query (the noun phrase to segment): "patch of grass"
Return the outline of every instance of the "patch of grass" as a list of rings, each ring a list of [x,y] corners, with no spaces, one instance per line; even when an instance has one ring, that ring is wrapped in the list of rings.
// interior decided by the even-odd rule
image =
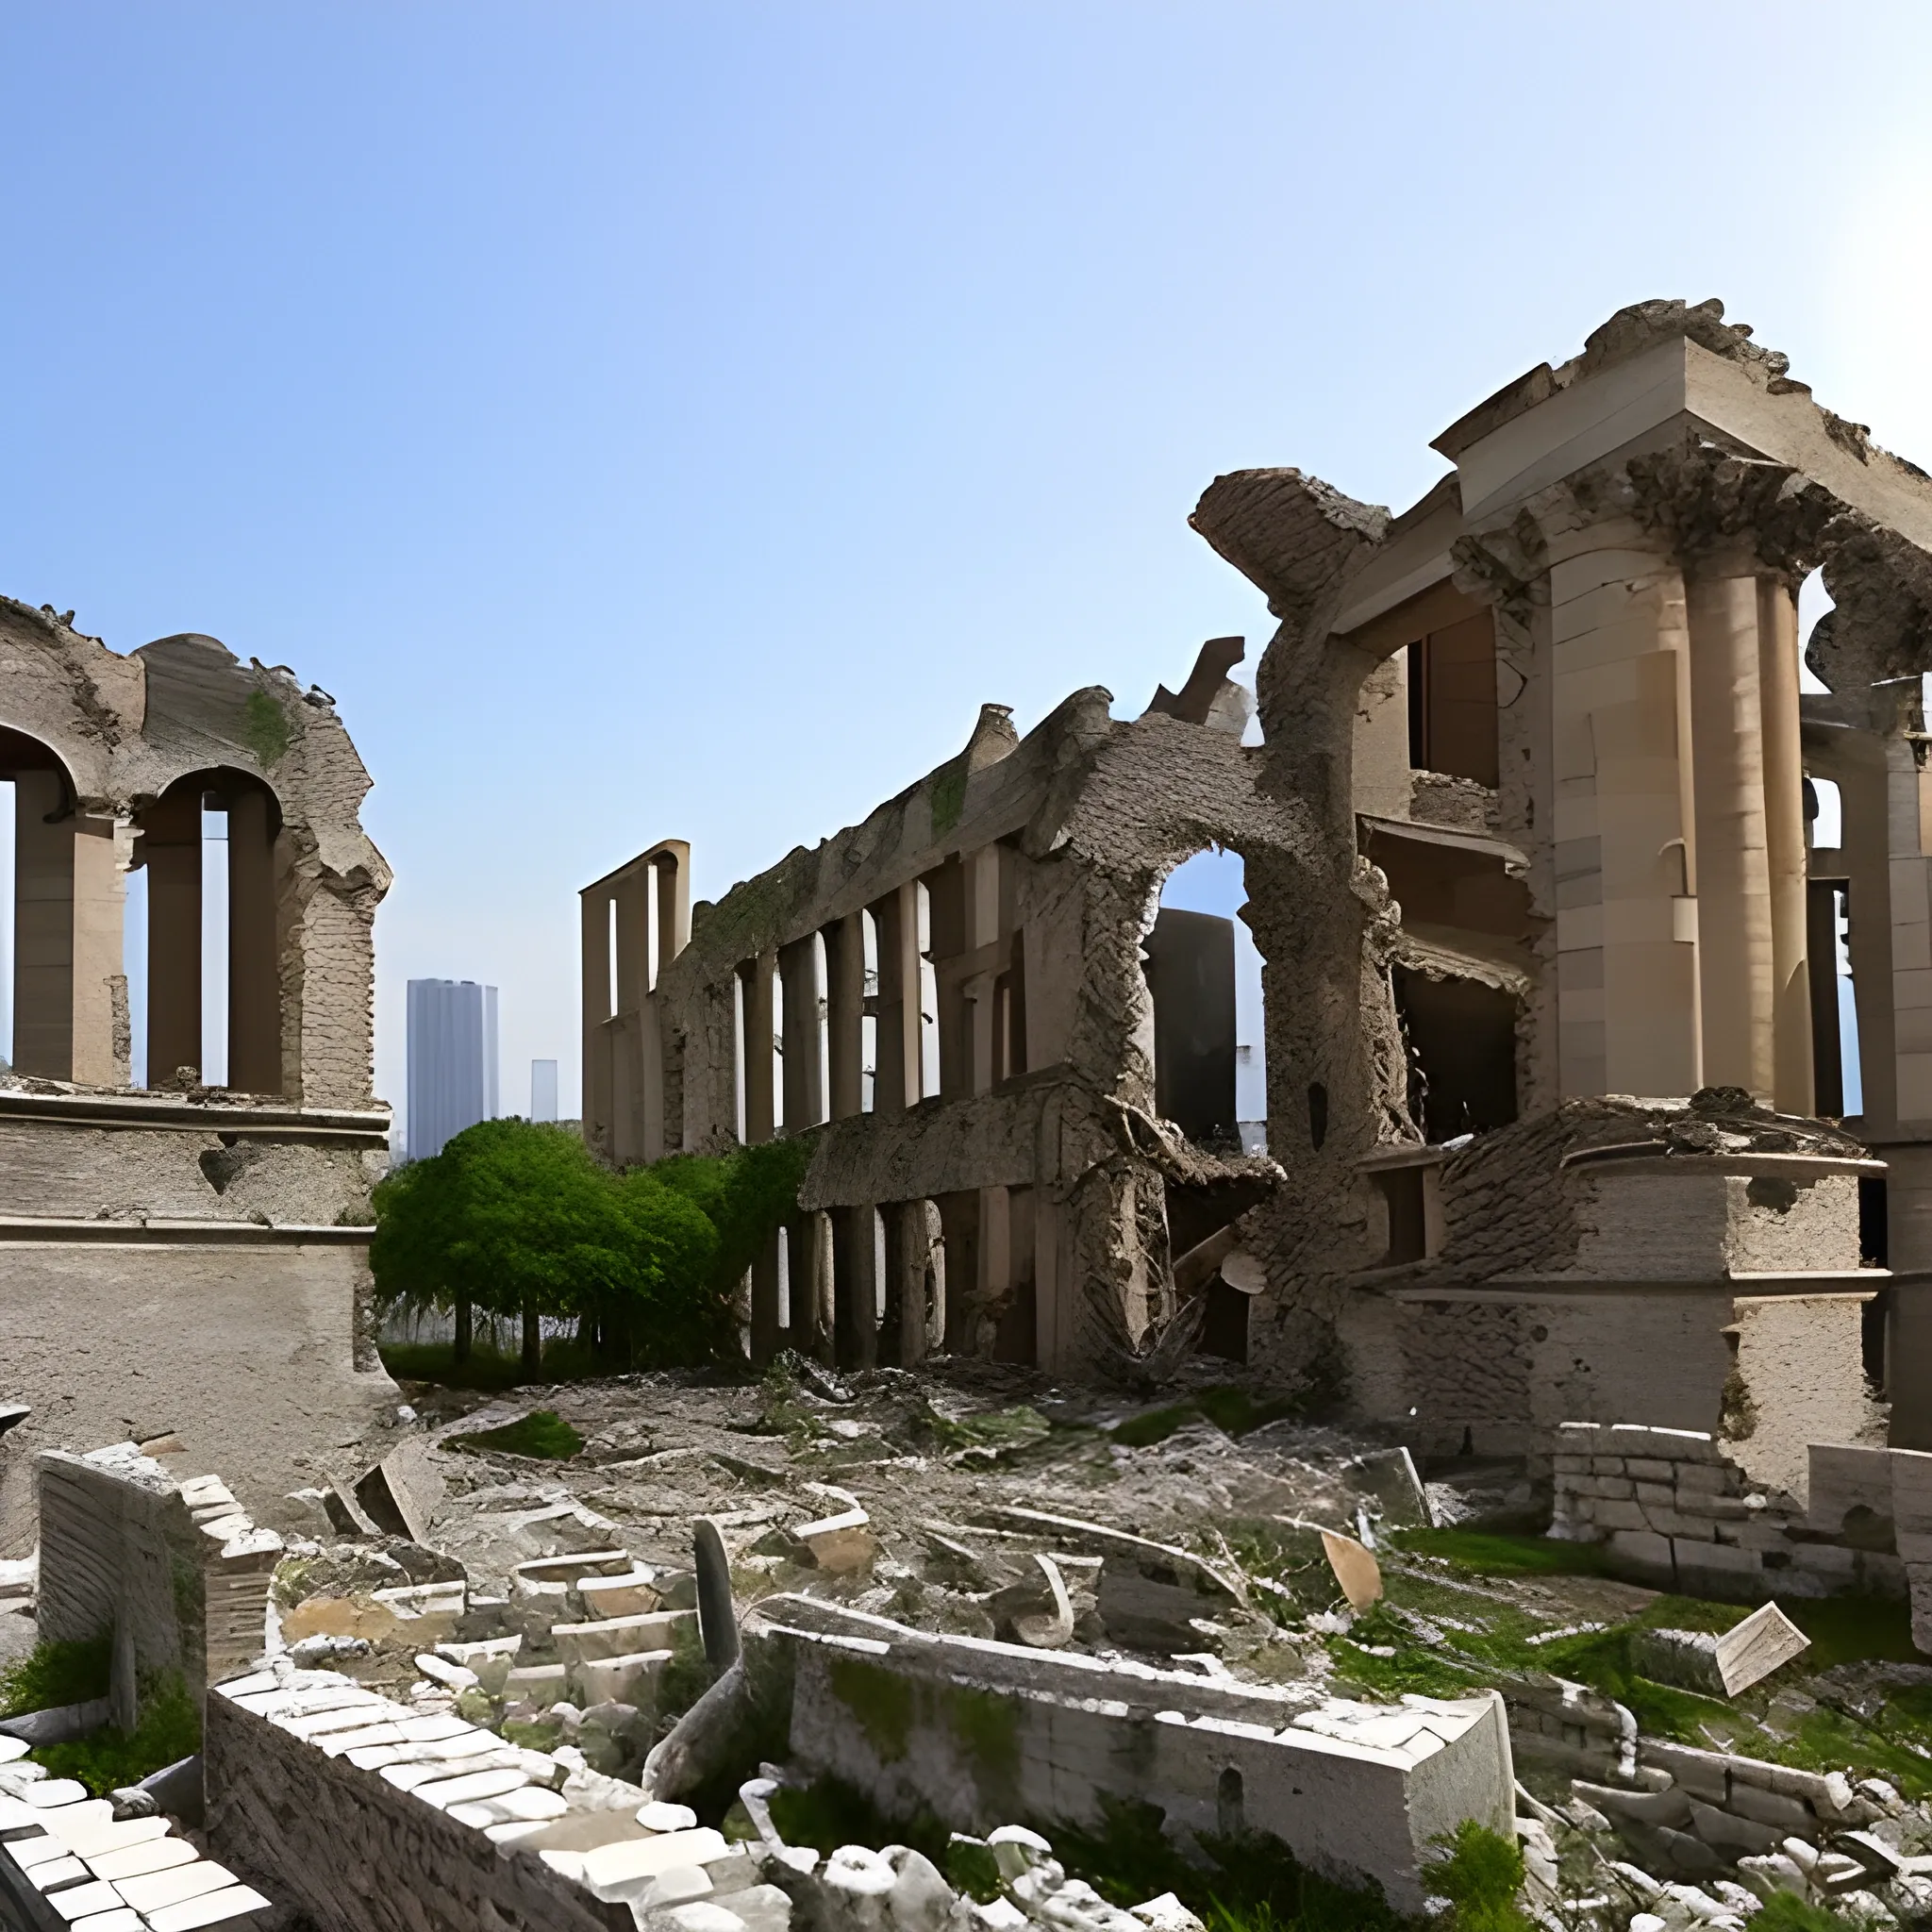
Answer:
[[[1058,1858],[1071,1874],[1084,1879],[1111,1903],[1125,1907],[1172,1890],[1207,1924],[1209,1932],[1398,1932],[1404,1924],[1376,1892],[1350,1890],[1300,1866],[1278,1841],[1255,1834],[1197,1836],[1207,1864],[1195,1864],[1183,1857],[1163,1831],[1164,1815],[1157,1806],[1102,1798],[1102,1823],[1083,1829],[1062,1824],[1044,1827]]]
[[[447,1439],[449,1446],[459,1449],[489,1450],[539,1459],[570,1460],[580,1453],[586,1441],[577,1430],[554,1411],[542,1409],[496,1429]]]
[[[1451,1528],[1416,1528],[1391,1532],[1391,1540],[1401,1551],[1446,1558],[1456,1565],[1482,1574],[1500,1575],[1535,1575],[1547,1574],[1608,1575],[1606,1546],[1533,1536]]]
[[[822,1777],[803,1789],[782,1788],[769,1800],[773,1822],[787,1844],[810,1847],[826,1856],[843,1845],[857,1844],[878,1849],[890,1843],[902,1843],[919,1851],[942,1872],[947,1868],[951,1834],[927,1813],[908,1819],[888,1818],[861,1790],[835,1777]]]
[[[1180,1402],[1130,1418],[1111,1430],[1111,1440],[1127,1447],[1156,1446],[1190,1422],[1206,1419],[1228,1436],[1238,1438],[1270,1422],[1290,1418],[1301,1412],[1304,1405],[1295,1397],[1279,1397],[1257,1402],[1246,1389],[1232,1385],[1208,1388]]]
[[[928,1409],[927,1424],[935,1441],[947,1450],[980,1446],[1003,1452],[1024,1448],[1045,1440],[1052,1432],[1052,1424],[1032,1407],[1022,1405],[1007,1409],[952,1419]]]
[[[94,1640],[42,1642],[0,1672],[0,1716],[13,1716],[95,1700],[108,1695],[111,1669],[111,1638],[106,1634]]]
[[[1781,1889],[1753,1915],[1749,1923],[1754,1932],[1837,1932],[1856,1923],[1826,1907],[1810,1904]]]
[[[108,1727],[78,1740],[37,1748],[32,1756],[54,1776],[78,1779],[96,1799],[116,1789],[138,1784],[142,1778],[195,1754],[201,1747],[200,1713],[178,1675],[171,1675],[143,1689],[137,1728],[129,1734]]]
[[[1532,1932],[1532,1922],[1518,1906],[1515,1897],[1524,1881],[1524,1860],[1519,1845],[1472,1820],[1465,1820],[1454,1832],[1435,1841],[1448,1849],[1449,1857],[1429,1870],[1424,1880],[1430,1891],[1451,1900],[1457,1932]]]

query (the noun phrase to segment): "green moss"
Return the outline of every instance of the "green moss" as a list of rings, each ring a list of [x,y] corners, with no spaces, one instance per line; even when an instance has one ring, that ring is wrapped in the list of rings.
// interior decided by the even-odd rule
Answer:
[[[137,1728],[129,1734],[109,1727],[79,1740],[37,1748],[33,1756],[53,1776],[78,1779],[93,1797],[103,1797],[110,1790],[139,1783],[142,1778],[195,1754],[201,1747],[200,1713],[179,1676],[173,1674],[143,1688]]]
[[[554,1411],[543,1409],[496,1429],[448,1439],[448,1446],[459,1449],[496,1451],[538,1459],[569,1460],[582,1452],[585,1438]]]
[[[1401,1550],[1442,1557],[1458,1566],[1481,1574],[1504,1575],[1568,1574],[1597,1575],[1609,1574],[1606,1547],[1542,1537],[1456,1529],[1415,1529],[1393,1532],[1393,1540]]]
[[[501,1734],[508,1743],[530,1750],[546,1752],[555,1749],[562,1738],[561,1723],[547,1720],[541,1721],[508,1720],[501,1725]]]
[[[288,718],[280,704],[267,691],[258,689],[250,693],[243,707],[242,741],[264,771],[273,770],[287,753],[291,738]]]
[[[967,756],[962,754],[939,771],[934,779],[931,794],[930,816],[932,837],[941,839],[957,825],[962,814],[969,776]]]
[[[958,1890],[984,1905],[998,1896],[1002,1888],[1002,1880],[996,1856],[987,1841],[955,1833],[949,1841],[942,1870],[949,1883]]]
[[[1206,1922],[1209,1932],[1400,1932],[1403,1924],[1376,1892],[1353,1890],[1304,1869],[1278,1840],[1255,1834],[1197,1836],[1202,1862],[1190,1862],[1165,1835],[1163,1812],[1156,1806],[1102,1796],[1099,1822],[1043,1825],[1068,1873],[1091,1884],[1113,1904],[1124,1907],[1171,1891]]]
[[[111,1669],[111,1637],[105,1635],[89,1641],[43,1641],[0,1672],[0,1716],[13,1716],[95,1700],[108,1695]]]
[[[1749,1922],[1753,1932],[1837,1932],[1857,1923],[1826,1907],[1810,1904],[1781,1889],[1754,1914]]]
[[[810,1847],[827,1856],[843,1845],[858,1844],[877,1848],[896,1841],[919,1851],[942,1871],[947,1867],[949,1834],[929,1813],[897,1818],[883,1813],[863,1792],[837,1778],[824,1777],[802,1789],[782,1788],[769,1800],[773,1823],[787,1844]]]
[[[1434,1841],[1446,1848],[1450,1856],[1428,1870],[1424,1880],[1429,1891],[1451,1900],[1457,1932],[1533,1932],[1533,1923],[1515,1902],[1524,1879],[1524,1860],[1519,1845],[1472,1820],[1465,1820],[1454,1832]]]
[[[984,1802],[1011,1803],[1019,1783],[1021,1764],[1019,1727],[1021,1707],[1017,1700],[990,1692],[955,1686],[945,1692],[951,1727],[967,1758],[969,1769]]]
[[[1022,1405],[1010,1408],[952,1419],[927,1408],[926,1424],[934,1440],[944,1449],[981,1447],[1008,1453],[1046,1440],[1053,1433],[1053,1425],[1031,1406]]]
[[[904,1759],[915,1711],[912,1683],[898,1674],[857,1658],[835,1657],[828,1665],[828,1677],[835,1695],[854,1713],[882,1765]]]
[[[1231,1385],[1209,1388],[1183,1401],[1133,1417],[1112,1429],[1112,1440],[1129,1447],[1154,1446],[1190,1422],[1205,1418],[1230,1437],[1241,1437],[1270,1422],[1300,1414],[1305,1405],[1295,1397],[1278,1397],[1259,1402],[1245,1389]]]

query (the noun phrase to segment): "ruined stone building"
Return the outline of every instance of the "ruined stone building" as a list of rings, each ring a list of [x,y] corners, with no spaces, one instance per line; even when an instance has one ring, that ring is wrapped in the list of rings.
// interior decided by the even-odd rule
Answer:
[[[29,1470],[38,1446],[174,1438],[194,1463],[221,1467],[264,1510],[301,1481],[301,1457],[358,1435],[389,1384],[375,1357],[367,1310],[370,1189],[385,1158],[390,1114],[372,1095],[372,919],[391,874],[357,820],[369,779],[326,693],[195,634],[171,637],[122,657],[51,611],[0,599],[0,777],[13,788],[12,1067],[0,1080],[0,1395],[34,1411],[0,1446],[0,1556],[33,1542]],[[226,1008],[205,1042],[204,964],[220,936],[204,931],[205,811],[225,812]],[[145,1039],[133,1038],[124,932],[128,879],[145,874]],[[201,1069],[225,1046],[225,1083],[205,1086]],[[146,1087],[131,1086],[137,1045],[145,1051]]]
[[[1532,369],[1435,439],[1451,469],[1421,501],[1393,516],[1290,468],[1224,475],[1201,497],[1192,527],[1265,592],[1279,626],[1257,666],[1258,743],[1243,743],[1248,694],[1226,679],[1241,641],[1210,643],[1184,687],[1125,722],[1101,689],[1076,691],[1024,736],[989,705],[961,753],[837,836],[692,908],[686,845],[660,843],[584,891],[586,1135],[618,1163],[812,1130],[804,1219],[753,1274],[748,1319],[756,1356],[790,1341],[849,1360],[908,1360],[938,1345],[1070,1370],[1144,1371],[1201,1346],[1328,1389],[1432,1451],[1525,1449],[1565,1420],[1722,1428],[1760,1476],[1803,1488],[1803,1444],[1881,1435],[1932,1444],[1924,1270],[1932,1264],[1932,816],[1920,675],[1932,666],[1932,479],[1824,408],[1715,303],[1650,302],[1615,314],[1569,362]],[[1210,844],[1239,854],[1265,983],[1269,1158],[1243,1156],[1217,1116],[1224,978],[1210,934],[1157,911],[1171,869]],[[1847,911],[1862,1111],[1847,1119],[1838,1008],[1838,930]],[[1834,606],[1807,644],[1820,691],[1801,690],[1797,587],[1818,569]],[[1838,843],[1817,844],[1811,816],[1829,784],[1840,798]]]

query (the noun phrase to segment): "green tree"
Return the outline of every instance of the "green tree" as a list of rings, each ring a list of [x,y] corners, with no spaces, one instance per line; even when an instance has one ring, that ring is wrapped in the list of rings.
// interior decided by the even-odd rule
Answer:
[[[702,1216],[678,1201],[681,1227],[667,1236],[659,1218],[642,1214],[573,1134],[552,1126],[510,1119],[483,1122],[454,1137],[437,1156],[404,1167],[376,1189],[377,1227],[370,1258],[383,1302],[454,1308],[461,1342],[469,1307],[522,1318],[524,1371],[534,1376],[541,1365],[541,1318],[593,1307],[613,1321],[651,1298],[665,1306],[705,1289],[716,1239]]]

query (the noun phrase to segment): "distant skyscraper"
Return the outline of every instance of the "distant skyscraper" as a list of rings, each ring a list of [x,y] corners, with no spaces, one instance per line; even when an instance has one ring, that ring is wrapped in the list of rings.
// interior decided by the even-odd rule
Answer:
[[[556,1123],[558,1117],[558,1062],[555,1059],[534,1059],[531,1063],[531,1095],[529,1118],[532,1122]]]
[[[408,1090],[407,1153],[411,1159],[431,1158],[463,1128],[498,1115],[498,989],[468,981],[424,979],[408,983]]]

